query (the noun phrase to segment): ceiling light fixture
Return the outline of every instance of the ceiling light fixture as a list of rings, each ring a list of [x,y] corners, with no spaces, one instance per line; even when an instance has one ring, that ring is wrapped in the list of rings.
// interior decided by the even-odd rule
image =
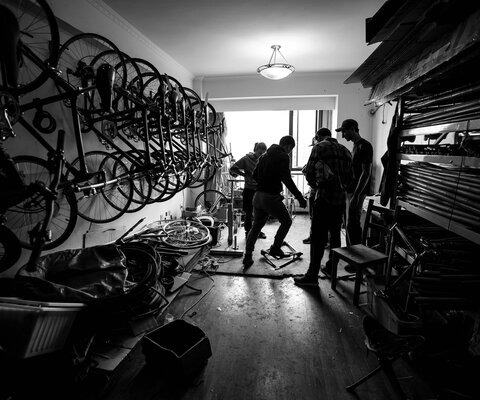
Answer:
[[[296,70],[292,65],[288,64],[286,59],[280,51],[280,45],[272,45],[271,47],[273,50],[272,54],[268,63],[257,68],[257,72],[269,79],[276,80],[282,79],[286,77]],[[281,55],[285,63],[277,63],[277,53]]]

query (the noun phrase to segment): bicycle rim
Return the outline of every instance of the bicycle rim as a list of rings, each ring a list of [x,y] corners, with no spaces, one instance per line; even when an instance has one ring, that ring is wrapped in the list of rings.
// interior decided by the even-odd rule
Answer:
[[[124,89],[127,81],[127,72],[123,56],[115,44],[108,39],[100,35],[92,33],[83,33],[72,37],[60,47],[57,65],[63,79],[74,87],[86,87],[94,82],[96,69],[102,64],[106,63],[115,68],[115,77],[114,84]],[[100,109],[100,98],[97,90],[93,90],[77,98],[77,103],[79,110],[83,115]]]
[[[100,165],[100,170],[106,171],[106,181],[122,178],[115,183],[105,186],[102,191],[102,194],[108,204],[115,209],[123,213],[127,211],[131,203],[133,195],[133,185],[129,170],[123,162],[115,156],[109,153],[103,160]]]
[[[213,189],[209,189],[201,192],[196,198],[194,203],[196,207],[201,206],[204,211],[208,213],[213,214],[217,212],[220,208],[228,203],[227,197],[221,192],[217,190]]]
[[[92,188],[88,186],[99,184],[104,182],[103,178],[100,174],[96,174],[87,181],[83,181],[78,185],[85,189],[75,192],[77,203],[79,216],[88,221],[96,223],[104,223],[113,221],[121,217],[125,211],[120,211],[114,208],[107,202],[106,197],[103,195],[104,187]],[[102,151],[92,151],[85,153],[85,163],[89,172],[100,172],[100,167],[105,157],[109,156],[109,153]],[[73,167],[78,169],[79,159],[77,158],[71,164]],[[108,180],[109,174],[107,170],[105,173]]]
[[[22,247],[31,249],[30,238],[29,231],[33,229],[38,223],[42,222],[45,217],[45,199],[38,192],[15,206],[9,208],[5,214],[7,221],[5,225],[14,232],[19,239]],[[51,233],[51,240],[44,245],[43,249],[47,250],[55,248],[64,242],[70,235],[73,231],[77,220],[77,205],[73,194],[59,189],[54,204],[54,213],[49,225],[49,229]],[[47,188],[50,184],[53,176],[50,172],[48,162],[42,159],[32,156],[15,156],[13,160],[26,185],[38,181],[44,183]]]
[[[197,248],[207,244],[212,240],[211,236],[207,227],[200,223],[188,220],[176,220],[166,224],[163,228],[166,235],[162,237],[162,241],[166,244],[173,247],[188,249]]]
[[[22,61],[18,73],[18,86],[15,88],[8,88],[9,91],[17,95],[24,94],[34,90],[43,84],[49,76],[42,68],[55,67],[59,49],[59,32],[55,16],[45,0],[0,0],[0,4],[9,8],[16,16],[19,23],[21,35],[20,36],[21,43],[19,50],[22,57]],[[37,65],[28,55],[29,51],[36,57],[46,65],[42,66]],[[0,86],[0,90],[5,89]],[[4,81],[0,78],[0,82]]]
[[[21,253],[21,245],[19,240],[16,236],[11,230],[4,226],[0,224],[0,273],[6,271],[16,263],[20,257]]]

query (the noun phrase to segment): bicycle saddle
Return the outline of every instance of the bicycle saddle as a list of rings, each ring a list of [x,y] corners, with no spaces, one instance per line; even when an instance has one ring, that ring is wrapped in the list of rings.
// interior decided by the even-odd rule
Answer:
[[[397,357],[402,355],[419,347],[425,341],[424,337],[417,335],[411,335],[405,336],[395,334],[385,328],[375,319],[369,316],[365,316],[363,320],[363,329],[366,337],[365,342],[366,347],[373,352],[385,357]]]

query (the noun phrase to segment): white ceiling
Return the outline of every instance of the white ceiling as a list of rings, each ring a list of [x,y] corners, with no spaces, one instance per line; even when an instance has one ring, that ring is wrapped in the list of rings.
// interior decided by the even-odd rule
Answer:
[[[271,55],[270,45],[277,44],[282,46],[281,51],[289,63],[295,66],[296,72],[354,71],[376,48],[365,43],[365,19],[374,15],[385,0],[167,0],[103,0],[112,8],[159,47],[196,76],[248,75],[254,73],[259,65],[267,63]]]

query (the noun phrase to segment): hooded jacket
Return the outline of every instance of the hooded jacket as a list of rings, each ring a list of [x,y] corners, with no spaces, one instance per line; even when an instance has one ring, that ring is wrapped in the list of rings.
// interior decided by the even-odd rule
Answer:
[[[230,173],[236,174],[238,175],[240,171],[244,171],[245,175],[245,188],[255,190],[257,189],[257,182],[253,179],[252,175],[255,168],[257,164],[258,160],[254,152],[250,152],[241,158],[230,167]]]
[[[296,199],[303,199],[303,196],[296,186],[291,177],[290,168],[290,160],[288,155],[280,145],[274,144],[268,148],[267,152],[260,157],[257,166],[254,171],[253,176],[258,183],[257,190],[271,194],[280,194],[283,190],[282,182]]]

